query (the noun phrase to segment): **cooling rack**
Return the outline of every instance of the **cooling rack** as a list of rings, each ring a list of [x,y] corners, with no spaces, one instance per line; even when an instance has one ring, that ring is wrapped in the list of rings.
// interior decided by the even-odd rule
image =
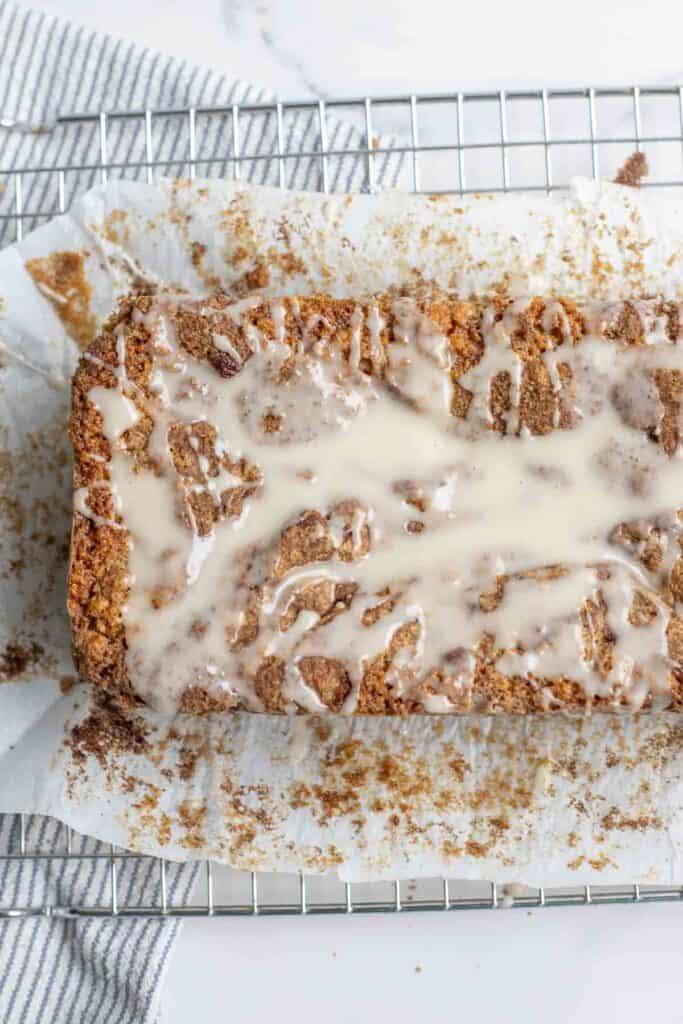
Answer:
[[[478,192],[556,191],[567,188],[573,176],[611,177],[634,150],[645,150],[650,171],[643,188],[683,188],[683,85],[655,87],[589,88],[435,94],[156,110],[127,110],[69,114],[45,125],[24,125],[0,118],[0,129],[35,134],[61,132],[60,162],[30,162],[0,171],[0,231],[4,241],[20,240],[26,232],[63,210],[95,183],[118,177],[153,182],[157,175],[226,176],[257,183],[337,192],[352,171],[357,186],[370,193],[388,185],[416,192],[468,194]],[[184,886],[177,884],[178,865],[143,857],[81,837],[55,822],[47,831],[43,819],[19,816],[0,835],[0,918],[53,917],[180,917],[435,911],[599,905],[683,900],[683,886],[638,885],[535,888],[435,879],[352,885],[329,878],[242,872],[203,862]],[[91,869],[87,899],[70,897],[69,872],[87,861]],[[10,883],[13,865],[34,864],[29,883]],[[170,132],[176,134],[171,159],[157,156]],[[120,153],[123,139],[126,159],[111,159],[109,153]],[[302,160],[309,169],[302,183]]]

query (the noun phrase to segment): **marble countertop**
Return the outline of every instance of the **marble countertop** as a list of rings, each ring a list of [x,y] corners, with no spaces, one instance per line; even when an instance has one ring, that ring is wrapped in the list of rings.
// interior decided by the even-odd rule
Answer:
[[[663,1024],[680,1019],[678,984],[681,908],[674,904],[653,906],[386,916],[339,918],[188,921],[174,951],[164,990],[163,1024],[213,1020],[310,1022],[390,1021],[400,1024],[424,1017],[438,1022],[456,1016],[468,1022],[568,1022],[618,1018],[625,1024],[651,1016]],[[666,0],[601,0],[574,0],[566,8],[537,0],[460,4],[437,0],[318,0],[125,0],[96,4],[89,0],[34,0],[34,6],[223,71],[226,75],[265,86],[283,99],[570,85],[663,84],[683,80],[683,8]]]
[[[284,99],[509,87],[522,85],[649,84],[677,80],[683,73],[680,30],[683,20],[681,8],[667,0],[652,0],[645,8],[641,0],[574,0],[566,8],[539,0],[448,3],[444,0],[329,0],[171,0],[118,0],[114,3],[94,3],[90,0],[33,0],[35,6],[221,70],[227,75],[266,86]]]

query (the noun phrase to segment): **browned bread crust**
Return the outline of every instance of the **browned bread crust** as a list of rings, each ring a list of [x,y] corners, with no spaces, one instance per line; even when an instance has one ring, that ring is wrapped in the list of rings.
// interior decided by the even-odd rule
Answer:
[[[93,386],[115,387],[119,360],[115,330],[125,330],[125,373],[147,395],[153,361],[148,327],[132,316],[135,309],[144,314],[155,300],[145,295],[126,298],[80,361],[73,379],[70,433],[75,455],[74,488],[87,488],[92,517],[74,514],[67,604],[72,623],[74,656],[80,674],[95,684],[129,699],[135,699],[126,667],[126,639],[122,615],[128,591],[128,549],[126,524],[113,506],[109,489],[92,485],[108,480],[111,452],[98,411],[88,397]],[[529,713],[551,710],[581,710],[588,704],[579,681],[565,676],[542,681],[554,696],[550,708],[533,677],[506,676],[497,669],[494,638],[483,636],[477,651],[474,684],[458,711]],[[548,322],[544,299],[532,299],[520,317],[512,345],[524,364],[519,402],[520,422],[531,434],[544,434],[566,426],[542,357],[562,325]],[[481,360],[483,350],[482,317],[487,306],[502,314],[508,299],[458,300],[444,294],[426,292],[416,298],[421,310],[449,340],[453,386],[452,415],[466,419],[473,395],[458,379]],[[326,516],[303,508],[299,520],[282,531],[273,559],[273,573],[284,574],[289,567],[332,558],[354,559],[347,533],[338,545],[326,528]],[[291,346],[303,321],[328,324],[326,342],[349,355],[355,302],[319,295],[286,301],[285,336]],[[394,633],[389,647],[366,665],[356,713],[402,715],[424,711],[423,705],[397,697],[386,675],[398,648],[414,642],[409,625]],[[240,367],[227,351],[215,347],[210,326],[200,304],[187,302],[174,315],[179,344],[196,359],[208,362],[219,376],[231,377]],[[228,467],[242,482],[223,494],[219,505],[199,493],[193,500],[192,513],[199,532],[209,530],[221,515],[238,515],[260,472],[243,458]],[[250,354],[244,327],[251,322],[267,339],[275,336],[271,305],[265,300],[248,311],[239,325],[219,312],[231,305],[228,298],[218,294],[202,304],[219,313],[218,326],[245,360]],[[301,667],[302,676],[330,710],[338,710],[350,686],[343,664],[324,658],[309,658]],[[192,479],[202,479],[197,455],[215,459],[211,424],[196,432],[193,445],[181,429],[169,441],[177,472]],[[282,691],[285,665],[272,656],[262,661],[254,683],[265,710],[277,714],[286,710]],[[609,661],[613,640],[606,621],[606,608],[597,603],[581,616],[584,639],[597,663]],[[643,344],[643,320],[635,304],[622,303],[615,307],[604,334],[632,347]],[[237,698],[188,687],[181,701],[181,710],[196,713],[240,708]],[[302,607],[312,608],[324,619],[352,600],[353,593],[320,591],[302,594]],[[139,466],[149,465],[147,445],[153,422],[143,408],[139,420],[124,437]],[[622,524],[624,543],[639,544],[640,562],[656,564],[659,556],[657,531],[641,537],[642,525]],[[509,381],[492,381],[489,400],[493,429],[504,433],[510,400]],[[660,588],[672,607],[683,598],[683,563],[679,558]],[[384,324],[381,336],[383,346],[394,343],[393,295],[376,296]],[[664,370],[658,384],[661,400],[678,410],[681,381]],[[656,441],[669,453],[679,444],[677,414],[664,419]],[[577,343],[587,329],[582,311],[569,301],[562,301],[568,325]],[[670,653],[679,663],[683,644],[683,622],[672,611],[669,638]],[[661,302],[657,307],[673,340],[678,336],[678,308]],[[671,670],[671,707],[683,705],[683,669]],[[361,362],[368,373],[374,372],[366,328],[361,339]],[[507,579],[499,577],[496,592],[480,595],[480,607],[499,599]],[[245,616],[243,643],[248,644],[250,624],[256,628],[258,609]],[[589,701],[594,708],[615,703],[596,696]]]

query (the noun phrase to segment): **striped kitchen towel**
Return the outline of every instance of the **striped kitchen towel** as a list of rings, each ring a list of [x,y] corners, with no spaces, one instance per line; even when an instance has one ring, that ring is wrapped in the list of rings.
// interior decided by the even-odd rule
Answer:
[[[30,856],[20,856],[20,816],[0,815],[0,1020],[5,1024],[106,1024],[147,1024],[158,1019],[159,989],[170,949],[180,926],[179,918],[66,917],[68,908],[97,908],[105,912],[112,908],[112,878],[109,846],[76,834],[72,838],[69,857],[59,857],[66,852],[66,828],[52,818],[34,816],[26,820],[25,849]],[[116,898],[118,907],[160,907],[161,901],[159,862],[152,858],[122,857],[116,860]],[[188,901],[199,866],[170,864],[166,868],[166,893],[169,906]],[[47,906],[60,908],[59,915],[47,917],[40,913]],[[22,916],[4,919],[1,913],[11,907]]]
[[[237,81],[203,68],[11,3],[0,3],[0,181],[4,187],[0,199],[0,245],[14,241],[17,233],[16,207],[26,215],[20,228],[26,233],[101,179],[102,156],[110,166],[109,176],[146,180],[150,145],[157,175],[188,174],[190,151],[190,117],[186,109],[274,102],[274,97],[264,89]],[[237,173],[245,181],[306,189],[326,187],[333,191],[364,190],[372,185],[395,186],[401,169],[402,154],[391,152],[392,139],[381,139],[383,151],[368,165],[365,127],[325,116],[322,124],[318,107],[311,109],[287,110],[279,120],[275,111],[245,111],[234,121],[233,112],[196,114],[194,143],[198,176],[225,177]],[[139,111],[139,117],[107,119],[103,155],[100,123],[95,120],[80,123],[61,120],[65,115],[106,112]],[[143,111],[147,109],[178,112],[154,115],[148,139]],[[318,154],[323,148],[334,153],[324,163]],[[278,161],[278,149],[289,156]]]
[[[368,156],[353,150],[368,148],[363,127],[329,118],[321,125],[319,109],[277,112],[198,113],[192,123],[186,109],[272,102],[274,98],[261,89],[11,3],[0,3],[0,245],[8,244],[58,212],[102,178],[103,161],[110,179],[120,176],[146,181],[150,155],[157,175],[187,174],[192,154],[198,176],[239,175],[249,182],[344,191],[396,184],[401,167],[400,153],[377,153],[370,171]],[[105,846],[85,837],[74,837],[71,858],[20,857],[19,818],[0,815],[0,1022],[139,1024],[157,1020],[159,984],[178,925],[173,919],[85,918],[52,915],[7,917],[12,908],[111,906],[111,870]],[[132,857],[118,861],[117,892],[119,905],[160,905],[159,863]],[[65,828],[52,819],[28,818],[26,850],[56,855],[65,852]],[[167,890],[169,905],[187,900],[198,869],[190,865],[168,865]],[[67,121],[65,115],[138,111],[137,117]],[[333,154],[323,163],[320,153],[324,140]],[[191,151],[190,124],[195,132]]]

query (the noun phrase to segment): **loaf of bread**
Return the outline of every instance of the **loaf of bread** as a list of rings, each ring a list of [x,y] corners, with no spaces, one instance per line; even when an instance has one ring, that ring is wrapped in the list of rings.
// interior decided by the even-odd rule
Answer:
[[[501,296],[465,300],[424,288],[351,300],[321,295],[284,299],[136,295],[126,299],[79,362],[73,383],[70,431],[75,454],[74,513],[68,600],[76,662],[83,677],[112,692],[167,710],[375,714],[531,712],[679,707],[683,702],[683,594],[681,433],[683,390],[683,322],[678,305],[658,299],[579,307],[568,300]]]

